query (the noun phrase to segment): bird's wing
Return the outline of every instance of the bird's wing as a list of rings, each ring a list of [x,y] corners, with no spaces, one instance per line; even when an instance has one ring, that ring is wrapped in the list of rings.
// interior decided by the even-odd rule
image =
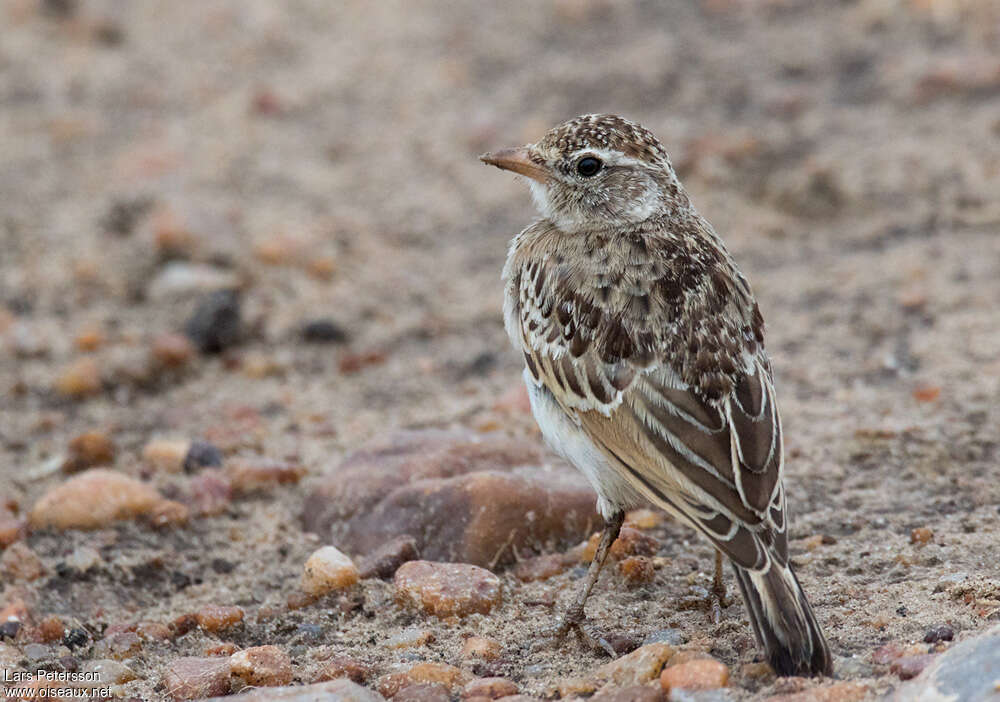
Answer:
[[[759,315],[748,288],[743,300],[735,291],[718,315],[696,322],[705,312],[694,299],[681,299],[682,307],[671,312],[662,296],[671,290],[634,280],[624,287],[631,291],[625,299],[590,289],[553,264],[536,258],[513,270],[517,299],[513,314],[527,367],[535,383],[548,389],[565,412],[581,426],[636,490],[658,505],[690,521],[741,566],[755,570],[766,569],[771,558],[787,561],[784,509],[782,433],[768,363],[762,348]]]

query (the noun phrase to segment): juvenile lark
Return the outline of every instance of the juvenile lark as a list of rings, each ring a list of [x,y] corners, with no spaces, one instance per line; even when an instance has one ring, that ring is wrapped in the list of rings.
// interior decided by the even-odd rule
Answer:
[[[781,427],[764,339],[764,323],[749,285],[713,228],[692,206],[658,140],[644,127],[613,115],[585,115],[552,129],[537,143],[483,155],[483,162],[526,176],[542,218],[513,238],[504,272],[506,330],[525,361],[524,377],[535,417],[548,443],[586,475],[598,494],[598,508],[606,523],[599,548],[580,593],[562,620],[561,635],[571,626],[584,630],[584,605],[628,509],[645,498],[698,530],[731,559],[758,641],[779,675],[830,675],[833,665],[827,643],[788,561]]]

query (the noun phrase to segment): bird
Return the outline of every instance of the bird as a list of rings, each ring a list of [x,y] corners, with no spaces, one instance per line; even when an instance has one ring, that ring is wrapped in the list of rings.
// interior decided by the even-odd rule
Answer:
[[[714,228],[694,207],[660,141],[642,125],[613,114],[587,114],[553,127],[537,142],[481,155],[482,162],[525,177],[540,218],[512,238],[503,271],[505,329],[524,362],[523,374],[533,415],[547,444],[585,475],[597,494],[597,508],[605,523],[598,549],[580,589],[555,630],[560,639],[572,628],[592,642],[607,644],[593,634],[583,610],[611,546],[620,533],[625,511],[646,501],[700,532],[731,562],[759,646],[778,675],[831,676],[832,659],[828,643],[789,561],[783,438],[770,361],[764,346],[764,321],[751,287]]]

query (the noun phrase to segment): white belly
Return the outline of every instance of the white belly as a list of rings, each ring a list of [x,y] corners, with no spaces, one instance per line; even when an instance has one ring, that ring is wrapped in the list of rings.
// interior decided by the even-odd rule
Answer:
[[[584,474],[598,495],[597,509],[607,521],[615,512],[627,509],[637,504],[641,499],[637,493],[620,475],[582,429],[563,412],[547,389],[536,386],[526,368],[524,375],[533,414],[546,441],[553,450],[568,461]]]

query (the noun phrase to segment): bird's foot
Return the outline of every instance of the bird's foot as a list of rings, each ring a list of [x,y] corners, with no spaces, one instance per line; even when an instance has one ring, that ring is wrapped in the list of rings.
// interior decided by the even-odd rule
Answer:
[[[562,643],[566,636],[571,630],[592,650],[604,652],[612,658],[616,658],[619,654],[612,645],[607,636],[589,621],[581,609],[571,608],[559,620],[558,624],[547,631],[538,647],[547,646],[546,640],[557,646]]]

